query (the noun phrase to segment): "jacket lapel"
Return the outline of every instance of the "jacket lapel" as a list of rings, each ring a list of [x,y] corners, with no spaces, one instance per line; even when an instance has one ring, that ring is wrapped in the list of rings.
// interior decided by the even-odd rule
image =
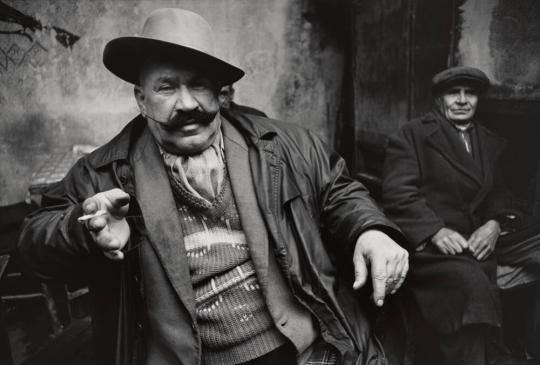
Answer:
[[[453,132],[449,123],[445,121],[437,120],[433,125],[433,129],[427,137],[427,141],[429,145],[443,155],[454,168],[481,186],[483,178],[482,172],[478,165],[474,162],[473,158],[466,152],[458,138]]]
[[[159,151],[147,127],[135,143],[131,163],[133,167],[137,197],[146,226],[150,241],[168,278],[176,293],[192,317],[195,318],[195,304],[188,262],[178,215],[169,181],[161,159]]]
[[[277,260],[284,259],[279,262],[282,267],[286,266],[285,260],[286,248],[279,232],[277,217],[280,217],[282,204],[300,195],[298,188],[290,184],[282,184],[283,174],[282,164],[278,152],[276,151],[274,138],[277,134],[275,130],[267,129],[263,123],[254,123],[250,118],[256,119],[257,117],[233,113],[223,109],[222,114],[245,137],[248,145],[249,163],[253,181],[257,183],[255,191],[260,210],[263,216],[269,236],[275,244],[277,249],[276,256]]]
[[[257,274],[259,282],[263,288],[266,288],[268,271],[268,237],[264,222],[261,216],[257,202],[249,162],[248,149],[246,143],[240,133],[223,117],[223,130],[225,150],[225,156],[233,193],[242,225],[243,230],[248,242],[251,257],[257,269]]]

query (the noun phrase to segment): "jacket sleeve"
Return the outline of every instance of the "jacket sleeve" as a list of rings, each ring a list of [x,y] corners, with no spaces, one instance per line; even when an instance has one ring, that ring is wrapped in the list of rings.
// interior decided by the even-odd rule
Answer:
[[[83,160],[79,160],[62,181],[51,186],[42,199],[42,208],[28,216],[24,221],[19,241],[18,252],[26,267],[43,279],[57,279],[68,281],[84,279],[90,273],[89,266],[93,259],[99,259],[101,255],[97,255],[98,251],[85,227],[77,222],[77,218],[83,214],[81,204],[86,198],[96,194],[92,182],[92,177]]]
[[[445,226],[444,223],[427,204],[421,189],[422,178],[419,163],[419,159],[411,131],[403,129],[390,138],[386,151],[383,170],[382,199],[385,212],[403,231],[411,244],[411,249],[415,249]]]
[[[345,244],[345,254],[352,254],[357,240],[361,233],[370,229],[376,229],[382,231],[402,245],[405,239],[398,227],[388,219],[370,196],[368,190],[359,182],[350,177],[345,161],[336,153],[330,149],[318,138],[311,135],[315,147],[312,152],[312,160],[317,162],[310,165],[316,168],[311,171],[317,178],[319,189],[319,199],[321,210],[321,222],[326,233],[331,237],[333,242],[340,242]]]
[[[512,193],[506,186],[500,163],[496,163],[493,175],[493,187],[484,200],[484,203],[479,208],[480,214],[484,222],[493,219],[499,221],[504,230],[507,228],[516,228],[523,217],[521,212],[516,208],[515,199]],[[510,216],[514,217],[513,219],[509,219]]]

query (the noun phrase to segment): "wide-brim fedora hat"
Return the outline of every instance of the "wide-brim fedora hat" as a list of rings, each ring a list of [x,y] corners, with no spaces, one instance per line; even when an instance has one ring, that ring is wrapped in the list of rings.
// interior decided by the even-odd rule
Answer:
[[[491,82],[484,72],[476,68],[467,66],[458,66],[446,69],[436,74],[432,79],[432,92],[435,96],[439,95],[450,88],[456,86],[468,86],[474,89],[478,93],[482,93],[487,90]]]
[[[174,8],[162,8],[154,11],[148,16],[142,28],[141,34],[137,36],[119,37],[108,42],[104,48],[103,57],[103,62],[107,69],[120,78],[135,85],[139,84],[140,69],[146,59],[155,59],[166,60],[182,66],[195,67],[207,76],[211,78],[221,86],[234,83],[244,75],[244,71],[218,57],[215,53],[213,32],[211,27],[206,20],[196,13],[182,9]]]

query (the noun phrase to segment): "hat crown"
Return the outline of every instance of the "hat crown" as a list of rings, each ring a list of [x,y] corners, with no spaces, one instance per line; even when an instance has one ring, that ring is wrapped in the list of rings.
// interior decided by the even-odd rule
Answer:
[[[144,24],[142,30],[141,37],[163,41],[194,49],[212,55],[214,54],[214,42],[212,28],[204,18],[197,14],[187,10],[172,8],[163,8],[154,11],[149,15]]]
[[[183,9],[171,8],[164,8],[153,11],[146,19],[140,34],[136,36],[115,38],[107,43],[103,52],[103,62],[106,68],[122,79],[136,85],[140,82],[139,77],[145,56],[150,55],[163,56],[178,64],[191,67],[195,64],[219,85],[233,84],[245,74],[241,69],[223,60],[214,53],[214,36],[211,27],[207,21],[198,14]]]
[[[490,83],[489,79],[484,72],[476,68],[468,66],[458,66],[454,67],[448,68],[436,74],[432,79],[432,92],[434,96],[446,90],[450,87],[458,85],[461,86],[471,86],[478,92],[482,92],[486,90]]]

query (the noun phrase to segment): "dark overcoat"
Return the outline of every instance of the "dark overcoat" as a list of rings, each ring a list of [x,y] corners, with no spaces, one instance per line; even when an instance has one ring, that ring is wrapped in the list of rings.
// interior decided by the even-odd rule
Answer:
[[[468,153],[453,126],[438,113],[434,112],[406,124],[390,139],[386,152],[383,179],[383,203],[386,214],[398,224],[409,240],[411,254],[411,269],[406,284],[420,308],[420,314],[431,325],[441,332],[449,333],[459,329],[463,324],[484,323],[496,326],[500,324],[500,315],[499,301],[495,284],[496,265],[494,255],[480,263],[468,252],[458,255],[443,255],[431,244],[424,245],[443,227],[457,231],[467,239],[476,229],[490,219],[511,211],[511,196],[505,188],[498,163],[506,142],[476,122],[472,138],[474,157]]]

